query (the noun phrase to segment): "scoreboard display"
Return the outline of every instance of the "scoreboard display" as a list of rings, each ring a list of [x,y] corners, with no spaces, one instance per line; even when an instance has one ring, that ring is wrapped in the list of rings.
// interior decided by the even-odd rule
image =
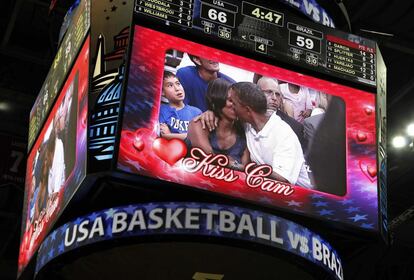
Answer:
[[[250,233],[251,226],[245,221],[244,212],[251,205],[254,218],[279,214],[312,222],[367,236],[387,236],[386,189],[386,68],[377,45],[374,41],[333,29],[333,22],[323,9],[316,8],[314,0],[302,1],[315,10],[307,14],[323,26],[298,17],[289,6],[293,1],[237,0],[126,0],[116,7],[111,1],[82,1],[32,110],[29,137],[28,158],[19,265],[20,274],[31,261],[33,256],[39,252],[36,273],[52,259],[77,247],[113,238],[109,224],[95,240],[96,225],[104,226],[98,212],[68,224],[70,206],[74,197],[85,213],[96,206],[87,203],[86,193],[93,195],[104,189],[105,182],[128,184],[143,200],[184,194],[192,199],[182,204],[190,209],[211,207],[230,207],[243,222],[241,227]],[[154,204],[128,197],[128,211],[118,206],[118,194],[111,198],[108,212],[119,211],[119,217],[129,217],[131,206],[147,208]],[[328,268],[338,280],[343,278],[340,262],[334,257]],[[87,241],[75,237],[78,223],[80,232],[94,220],[93,227]],[[72,242],[67,242],[68,227],[55,228],[56,222],[73,227]],[[286,240],[292,241],[293,232],[286,219]],[[198,218],[184,216],[190,226]],[[65,153],[58,165],[58,148]],[[197,229],[188,235],[207,235]],[[225,201],[233,201],[234,206],[220,206]],[[308,255],[320,263],[321,255]],[[243,239],[237,229],[234,239]],[[314,239],[303,233],[306,242]],[[53,179],[52,169],[60,170]],[[58,141],[61,134],[65,136],[65,141]],[[65,114],[69,116],[65,125],[63,121]]]
[[[241,1],[181,0],[174,1],[164,0],[140,0],[135,2],[135,16],[142,20],[147,18],[153,21],[162,22],[180,29],[187,34],[201,36],[206,40],[215,40],[228,47],[252,51],[263,58],[279,60],[333,76],[372,87],[376,87],[376,47],[375,42],[354,35],[341,32],[297,18],[288,14],[283,4],[273,2],[270,9],[265,1]]]
[[[384,107],[385,89],[378,95],[377,83],[385,79],[385,67],[375,42],[297,18],[280,3],[267,4],[263,1],[223,1],[197,0],[191,1],[135,0],[132,45],[130,53],[121,132],[118,155],[118,169],[125,172],[154,178],[275,208],[364,231],[385,233],[386,229],[385,207],[379,219],[379,204],[384,205],[385,189],[377,187],[384,184],[385,178],[377,158],[379,131],[384,130],[385,118]],[[231,84],[227,102],[233,103],[237,121],[244,129],[237,137],[246,138],[249,157],[242,165],[232,167],[233,154],[220,146],[218,132],[196,132],[191,123],[199,121],[199,117],[183,120],[176,116],[165,119],[165,112],[171,105],[164,87],[166,71],[175,73],[183,89],[181,95],[185,104],[200,109],[198,114],[214,110],[214,104],[208,105],[208,83],[200,80],[203,63],[216,69],[218,76]],[[289,179],[291,168],[285,174],[281,167],[289,162],[292,155],[282,155],[279,140],[269,143],[259,139],[261,132],[252,132],[246,117],[237,111],[230,93],[243,83],[258,86],[261,78],[272,80],[278,84],[280,92],[273,90],[272,94],[283,94],[283,103],[294,104],[292,116],[299,125],[296,135],[301,145],[301,154],[293,162],[304,161],[298,176]],[[186,135],[165,134],[166,127],[185,131]],[[309,100],[299,101],[292,92],[295,88]],[[254,146],[258,143],[264,153],[262,158],[258,157]],[[256,144],[249,143],[249,134],[257,133]],[[292,140],[286,140],[281,146],[291,150]],[[286,181],[275,180],[276,169]],[[301,101],[305,107],[303,111],[297,109]],[[305,115],[306,110],[312,111],[312,115]],[[235,162],[244,162],[242,157]],[[249,106],[253,101],[244,102]]]

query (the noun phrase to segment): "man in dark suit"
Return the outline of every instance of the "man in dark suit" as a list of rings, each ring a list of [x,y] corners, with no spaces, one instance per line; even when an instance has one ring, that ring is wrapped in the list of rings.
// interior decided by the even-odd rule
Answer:
[[[318,107],[313,110],[312,115],[304,120],[303,125],[303,138],[306,152],[309,152],[310,147],[312,146],[312,142],[314,138],[316,132],[320,124],[324,117],[325,113],[325,109],[321,108]],[[305,157],[307,157],[307,153],[305,153]]]
[[[343,196],[346,192],[346,145],[345,122],[345,104],[341,98],[335,97],[331,97],[328,103],[325,113],[308,118],[304,121],[304,127],[305,135],[309,135],[308,142],[308,150],[305,157],[311,168],[316,189],[320,191]]]

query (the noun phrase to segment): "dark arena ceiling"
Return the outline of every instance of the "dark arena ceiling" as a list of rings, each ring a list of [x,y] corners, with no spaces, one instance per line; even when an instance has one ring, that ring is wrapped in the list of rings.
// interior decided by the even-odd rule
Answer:
[[[66,11],[74,1],[58,0],[53,11],[49,12],[50,0],[1,0],[0,16],[0,133],[27,138],[29,111],[47,74],[57,49],[60,26]],[[372,39],[378,42],[387,67],[387,125],[389,144],[394,135],[402,133],[407,124],[414,121],[414,1],[366,0],[342,0],[349,17],[353,33]],[[389,221],[394,233],[393,247],[385,248],[378,246],[363,246],[355,252],[352,259],[344,260],[353,263],[345,273],[347,279],[414,279],[414,186],[414,148],[397,151],[388,144],[388,199]],[[15,279],[17,257],[19,244],[21,207],[23,196],[23,186],[0,186],[0,279]],[[341,1],[323,0],[317,2],[332,7],[338,15],[342,14],[336,3]],[[337,25],[345,31],[347,26],[343,16]]]

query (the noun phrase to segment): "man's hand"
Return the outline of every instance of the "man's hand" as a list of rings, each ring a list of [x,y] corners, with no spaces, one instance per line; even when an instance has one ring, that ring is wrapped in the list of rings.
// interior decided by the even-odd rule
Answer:
[[[198,116],[193,119],[194,122],[201,122],[202,128],[202,129],[206,129],[206,127],[209,131],[213,131],[218,125],[218,117],[216,117],[212,111],[209,110],[205,112]]]
[[[171,133],[169,128],[167,124],[163,123],[160,123],[160,132],[161,136],[166,135],[164,134],[169,134]]]
[[[243,171],[244,169],[244,165],[234,159],[230,156],[227,156],[229,160],[228,168],[229,167],[231,169],[237,170],[239,171]]]

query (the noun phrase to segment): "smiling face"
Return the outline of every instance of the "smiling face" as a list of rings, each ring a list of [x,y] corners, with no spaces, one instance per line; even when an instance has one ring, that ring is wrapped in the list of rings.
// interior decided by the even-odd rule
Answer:
[[[219,62],[202,58],[196,58],[196,62],[199,66],[201,68],[207,71],[212,72],[217,72],[221,69],[220,68]]]
[[[163,80],[163,85],[162,89],[163,91],[163,95],[167,98],[169,102],[173,104],[177,104],[181,103],[184,99],[185,97],[185,93],[183,88],[179,80],[175,77],[168,77]]]

